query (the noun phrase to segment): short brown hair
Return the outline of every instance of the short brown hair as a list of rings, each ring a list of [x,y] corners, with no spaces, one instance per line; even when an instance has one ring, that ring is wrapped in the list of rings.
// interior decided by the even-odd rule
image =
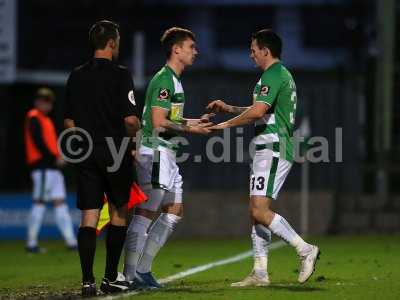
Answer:
[[[195,34],[191,31],[190,30],[178,27],[174,27],[167,29],[162,36],[160,40],[164,51],[168,59],[170,57],[172,52],[172,48],[175,44],[179,44],[186,40],[187,39],[191,39],[195,42]]]

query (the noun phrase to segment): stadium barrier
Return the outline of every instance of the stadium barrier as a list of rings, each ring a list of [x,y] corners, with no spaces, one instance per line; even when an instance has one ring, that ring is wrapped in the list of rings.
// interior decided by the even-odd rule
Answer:
[[[32,203],[31,196],[28,192],[21,194],[0,194],[0,239],[26,239],[26,231],[29,214]],[[53,206],[48,202],[47,208],[40,233],[39,238],[49,239],[62,238],[56,226],[54,219]],[[80,221],[80,211],[75,208],[75,194],[68,194],[67,199],[67,205],[68,203],[75,230],[78,226]]]
[[[233,236],[247,236],[251,233],[248,215],[248,195],[246,190],[211,190],[207,192],[192,190],[184,194],[185,211],[183,220],[173,237],[178,238],[200,237],[215,238]],[[24,194],[0,194],[0,239],[25,239],[28,216],[32,202],[29,193]],[[309,234],[324,234],[328,232],[334,220],[334,198],[331,192],[324,191],[310,192],[309,204],[310,208],[309,221],[310,227]],[[300,193],[288,191],[282,193],[274,204],[274,209],[286,217],[296,229],[300,230],[301,222]],[[48,205],[42,229],[40,233],[40,238],[49,239],[61,238],[55,224],[51,204]],[[67,202],[70,209],[75,229],[79,226],[80,212],[75,207],[75,195],[70,193],[67,198]]]

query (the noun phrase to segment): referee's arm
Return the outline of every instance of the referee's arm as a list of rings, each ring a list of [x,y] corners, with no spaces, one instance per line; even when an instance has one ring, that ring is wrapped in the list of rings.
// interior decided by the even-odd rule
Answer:
[[[137,132],[140,128],[140,121],[138,117],[138,111],[135,99],[134,90],[134,86],[133,82],[132,77],[129,71],[125,70],[122,77],[121,83],[120,100],[121,98],[122,109],[126,130],[129,137],[135,137]]]
[[[135,137],[137,132],[140,128],[140,123],[139,119],[135,116],[129,116],[124,118],[126,130],[129,137]],[[71,120],[72,122],[74,121],[72,120]]]

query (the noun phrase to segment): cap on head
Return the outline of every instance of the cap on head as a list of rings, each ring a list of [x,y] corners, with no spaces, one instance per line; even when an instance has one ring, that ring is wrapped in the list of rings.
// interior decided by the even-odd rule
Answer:
[[[36,99],[43,99],[53,101],[55,100],[55,94],[50,88],[42,87],[43,88],[39,88],[36,93]]]

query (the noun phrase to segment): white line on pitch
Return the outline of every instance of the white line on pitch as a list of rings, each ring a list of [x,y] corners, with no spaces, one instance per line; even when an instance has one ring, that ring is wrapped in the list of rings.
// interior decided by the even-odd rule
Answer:
[[[212,268],[241,261],[252,256],[253,252],[250,250],[234,256],[221,260],[210,263],[189,269],[170,276],[163,278],[158,281],[163,284],[171,282],[191,275],[205,271]],[[98,297],[99,300],[111,300],[120,299],[132,296],[141,293],[138,291],[134,291],[126,293],[112,296],[113,295],[102,297]],[[282,241],[278,241],[271,244],[269,247],[270,250],[276,249],[282,247],[287,244]]]
[[[160,279],[160,283],[166,283],[180,279],[197,273],[202,272],[215,267],[228,264],[237,262],[245,259],[252,256],[253,253],[252,250],[248,251],[232,257],[207,264],[189,269],[185,271],[180,272],[174,275],[166,277],[167,278]],[[275,249],[281,247],[286,244],[282,241],[278,241],[280,242],[272,243],[269,248],[270,250]]]

